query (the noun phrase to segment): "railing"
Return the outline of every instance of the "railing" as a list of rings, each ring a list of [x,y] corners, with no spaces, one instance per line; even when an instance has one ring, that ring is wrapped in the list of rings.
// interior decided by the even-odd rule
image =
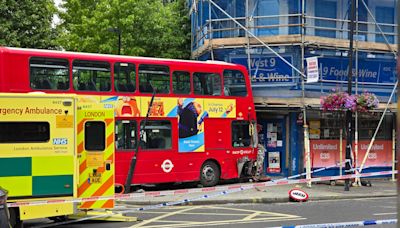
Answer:
[[[303,27],[301,23],[301,14],[286,14],[279,15],[244,17],[236,17],[235,19],[256,35],[260,37],[282,35],[301,34]],[[220,18],[208,20],[202,26],[197,28],[193,35],[193,44],[192,48],[195,49],[203,45],[205,39],[228,38],[247,37],[246,32],[242,29],[229,18]],[[348,40],[349,26],[350,21],[346,19],[328,18],[305,15],[304,31],[305,35],[325,37]],[[378,27],[378,24],[391,44],[397,43],[397,36],[398,24],[376,23],[368,21],[358,21],[358,31],[355,31],[356,37],[359,41],[363,41],[381,43],[386,43]]]

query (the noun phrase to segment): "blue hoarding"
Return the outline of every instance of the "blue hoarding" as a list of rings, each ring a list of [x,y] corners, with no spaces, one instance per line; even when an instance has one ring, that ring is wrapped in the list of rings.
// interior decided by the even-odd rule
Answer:
[[[252,55],[250,59],[250,64],[251,70],[248,69],[253,83],[275,83],[273,82],[282,83],[293,83],[293,71],[291,67],[278,57],[274,56],[269,56],[257,55],[259,56]],[[230,62],[243,65],[248,68],[248,60],[247,56],[237,57],[230,57]],[[284,59],[292,64],[292,57],[287,55]]]
[[[397,77],[396,74],[396,61],[393,59],[377,59],[359,58],[358,63],[358,82],[375,83],[394,83]],[[323,58],[319,58],[319,65],[323,81],[324,80],[341,81],[348,81],[348,66],[349,65],[348,58],[332,57],[325,57]],[[355,62],[353,64],[353,76],[356,75]],[[354,76],[353,80],[353,81],[357,80],[355,78]]]

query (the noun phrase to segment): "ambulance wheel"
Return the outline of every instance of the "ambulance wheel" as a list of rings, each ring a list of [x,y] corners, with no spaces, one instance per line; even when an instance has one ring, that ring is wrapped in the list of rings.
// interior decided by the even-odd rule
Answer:
[[[55,222],[63,222],[68,220],[68,216],[64,215],[62,216],[57,216],[49,217],[49,219]]]
[[[219,181],[220,175],[220,170],[218,166],[215,162],[211,161],[207,161],[202,165],[200,175],[200,182],[202,186],[207,187],[215,186]]]
[[[9,221],[12,228],[23,228],[23,221],[20,220],[19,215],[19,210],[16,208],[9,208],[10,217],[10,221]]]

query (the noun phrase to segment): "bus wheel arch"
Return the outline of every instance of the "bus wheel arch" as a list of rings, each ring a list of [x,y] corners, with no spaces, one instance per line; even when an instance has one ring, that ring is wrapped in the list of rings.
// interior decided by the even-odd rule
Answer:
[[[212,159],[207,159],[209,160],[204,161],[201,167],[200,172],[200,182],[202,186],[207,187],[211,187],[217,185],[220,179],[221,173],[221,169],[220,165],[216,160]]]

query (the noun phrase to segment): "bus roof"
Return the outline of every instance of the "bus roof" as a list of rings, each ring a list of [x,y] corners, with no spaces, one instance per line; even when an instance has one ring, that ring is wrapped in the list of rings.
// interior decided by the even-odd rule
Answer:
[[[3,50],[14,52],[34,53],[63,54],[72,55],[76,56],[80,56],[85,57],[83,56],[92,57],[105,57],[117,59],[136,60],[162,61],[182,63],[189,63],[206,64],[234,66],[237,66],[237,64],[228,63],[223,61],[217,61],[209,60],[205,61],[187,60],[170,59],[166,58],[143,57],[134,56],[118,55],[107,54],[91,53],[78,52],[62,51],[55,50],[39,49],[22,48],[8,47],[0,47],[0,53]]]

